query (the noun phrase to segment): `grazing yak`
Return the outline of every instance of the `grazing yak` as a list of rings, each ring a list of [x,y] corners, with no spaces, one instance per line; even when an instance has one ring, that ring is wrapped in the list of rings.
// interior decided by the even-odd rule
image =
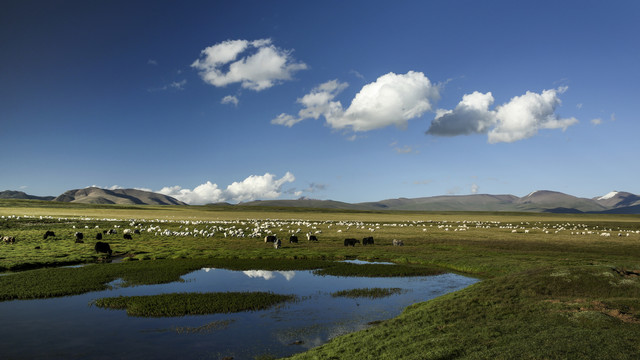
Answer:
[[[104,234],[100,233],[97,233],[96,238],[96,240],[102,240],[102,235]]]
[[[370,245],[374,245],[374,241],[373,237],[364,237],[362,241],[362,245],[364,246],[369,244]]]
[[[134,229],[133,233],[137,235],[140,235],[141,233],[142,232],[138,229]]]
[[[82,232],[76,232],[75,235],[76,240],[74,241],[77,243],[84,243],[83,240],[84,236]]]
[[[279,249],[281,246],[281,241],[280,239],[276,239],[273,243],[273,245],[275,249]]]
[[[308,238],[309,241],[316,241],[317,243],[318,239],[315,235],[309,235]]]
[[[267,243],[269,242],[274,243],[277,239],[277,237],[273,235],[269,235],[264,238],[264,242]]]
[[[124,233],[126,234],[123,234],[123,239],[128,240],[132,240],[132,235],[128,233]]]
[[[298,243],[298,237],[294,235],[291,235],[289,239],[289,243]]]
[[[352,238],[348,238],[344,240],[344,246],[355,246],[356,243],[360,243],[360,241],[356,239]]]
[[[96,253],[108,253],[109,257],[110,255],[111,257],[112,251],[108,243],[98,241],[95,245],[95,249]]]
[[[49,237],[55,237],[55,233],[52,231],[46,231],[44,235],[43,236],[43,240],[45,240]]]
[[[107,231],[107,234],[112,235],[117,234],[117,231],[115,229],[111,229]]]
[[[10,244],[14,244],[16,240],[14,236],[3,236],[2,239],[3,243]]]

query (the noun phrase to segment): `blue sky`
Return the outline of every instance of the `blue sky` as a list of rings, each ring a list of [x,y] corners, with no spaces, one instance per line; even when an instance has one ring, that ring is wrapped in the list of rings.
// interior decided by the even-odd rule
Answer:
[[[0,22],[0,189],[21,190],[34,195],[58,195],[67,190],[90,186],[136,188],[162,192],[194,204],[222,201],[305,197],[353,202],[374,201],[389,198],[481,193],[525,195],[534,190],[556,190],[583,197],[601,196],[613,190],[640,193],[638,98],[640,91],[639,3],[635,1],[481,1],[215,1],[11,1],[4,1]]]

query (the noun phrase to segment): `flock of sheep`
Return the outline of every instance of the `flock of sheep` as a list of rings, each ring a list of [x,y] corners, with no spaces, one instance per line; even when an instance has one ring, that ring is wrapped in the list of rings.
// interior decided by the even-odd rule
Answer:
[[[325,235],[330,238],[344,236],[344,246],[367,245],[374,245],[373,236],[366,236],[360,241],[353,236],[365,233],[372,234],[383,229],[411,227],[421,232],[459,232],[473,229],[498,231],[525,234],[533,233],[546,234],[597,235],[607,237],[617,233],[617,236],[629,236],[635,234],[640,234],[640,230],[616,229],[594,225],[565,223],[553,224],[521,222],[517,223],[505,223],[497,221],[436,221],[432,220],[379,223],[356,221],[343,221],[277,220],[272,219],[222,220],[212,221],[194,220],[172,221],[160,219],[151,220],[135,219],[128,221],[128,227],[122,229],[123,240],[131,240],[133,235],[145,233],[158,237],[208,237],[221,236],[227,238],[263,238],[265,243],[271,243],[277,249],[282,246],[282,239],[288,239],[290,244],[297,243],[300,236],[305,236],[309,242],[318,241],[319,237]],[[116,235],[124,221],[120,219],[105,219],[83,218],[77,219],[57,218],[59,222],[87,221],[103,224],[104,230],[97,224],[93,230],[97,232],[96,239],[100,245],[96,245],[96,252],[112,252],[108,244],[101,242],[103,235]],[[84,235],[74,224],[75,239],[79,244],[84,241]],[[15,236],[0,236],[5,245],[17,242]],[[404,240],[394,239],[386,243],[395,246],[404,246]],[[44,240],[55,235],[52,231],[48,231],[43,235]],[[21,219],[17,216],[2,216],[0,219]],[[89,226],[83,226],[89,231]],[[45,217],[50,220],[55,218]]]

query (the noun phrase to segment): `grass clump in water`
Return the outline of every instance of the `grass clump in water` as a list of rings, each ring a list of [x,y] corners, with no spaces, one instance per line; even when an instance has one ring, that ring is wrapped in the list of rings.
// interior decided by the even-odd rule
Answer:
[[[327,275],[338,276],[367,277],[398,277],[421,276],[427,276],[436,275],[444,273],[442,270],[428,267],[420,267],[400,265],[391,265],[375,264],[361,265],[346,263],[338,263],[315,271],[316,274],[323,276]]]
[[[362,298],[369,298],[373,299],[385,297],[406,292],[406,290],[399,288],[360,288],[358,289],[344,290],[335,292],[331,294],[333,298],[334,297]]]
[[[190,315],[197,315],[221,313],[231,313],[247,311],[257,311],[267,309],[279,303],[296,300],[295,295],[283,295],[266,292],[219,292],[215,293],[176,293],[146,296],[133,296],[127,297],[123,296],[97,299],[94,303],[97,307],[115,309],[126,309],[128,316],[147,317],[172,317]]]

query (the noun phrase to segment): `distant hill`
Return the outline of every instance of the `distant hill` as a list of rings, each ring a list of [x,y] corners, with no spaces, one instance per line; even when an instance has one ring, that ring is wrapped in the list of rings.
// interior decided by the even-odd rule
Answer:
[[[388,199],[374,202],[350,203],[331,200],[310,199],[305,197],[294,200],[260,200],[242,203],[235,205],[226,203],[210,204],[212,206],[226,206],[231,208],[235,206],[288,208],[286,207],[366,211],[386,210],[421,211],[494,211],[568,213],[601,213],[624,214],[640,214],[640,196],[627,192],[614,191],[602,196],[591,198],[580,198],[560,192],[547,190],[537,190],[525,196],[480,194]],[[188,205],[172,197],[152,192],[133,189],[121,189],[111,190],[94,187],[70,190],[57,197],[44,197],[29,195],[20,191],[0,191],[0,199],[26,199],[95,204],[153,205]]]
[[[637,206],[640,205],[640,196],[626,192],[613,191],[603,196],[592,199],[598,203],[608,208],[617,208]]]
[[[30,195],[26,193],[21,191],[6,190],[0,192],[0,199],[11,199],[42,200],[49,201],[54,199],[56,197],[52,196],[38,196]]]
[[[416,198],[401,198],[351,204],[337,201],[301,199],[295,200],[271,200],[257,201],[241,204],[252,206],[329,208],[333,209],[358,210],[397,210],[420,211],[507,211],[530,212],[569,213],[603,213],[640,214],[640,196],[622,192],[610,193],[604,196],[591,199],[577,197],[559,192],[539,189],[521,198],[513,195],[500,195],[480,194],[439,196]]]
[[[55,198],[53,201],[66,202],[97,204],[150,205],[187,205],[187,204],[172,197],[157,193],[133,189],[118,189],[112,190],[93,187],[89,188],[70,190]]]

